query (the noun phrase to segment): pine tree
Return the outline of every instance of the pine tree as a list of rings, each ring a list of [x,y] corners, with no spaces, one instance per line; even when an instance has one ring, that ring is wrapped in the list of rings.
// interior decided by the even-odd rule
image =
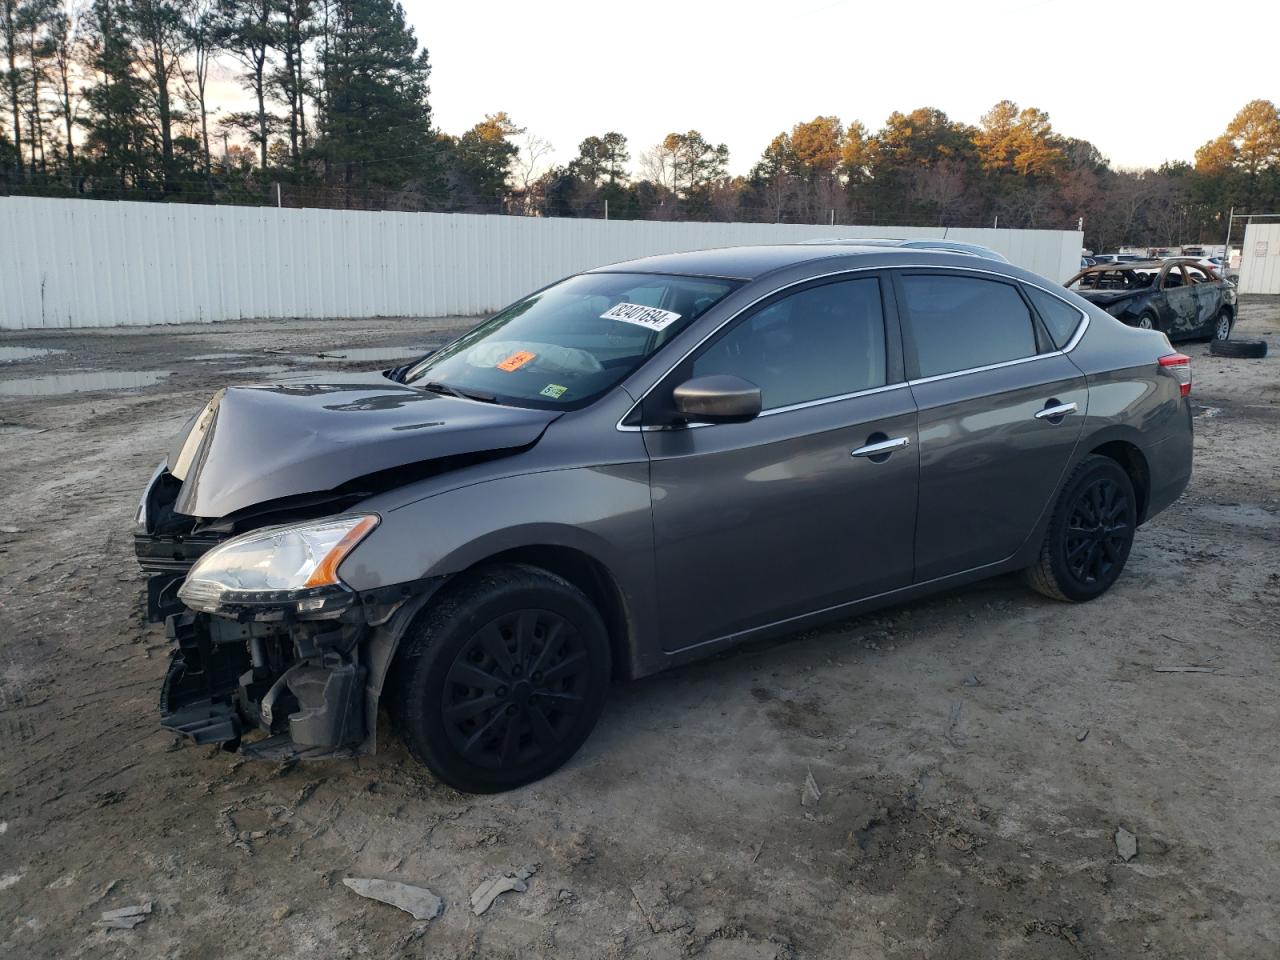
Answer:
[[[161,165],[148,108],[147,87],[134,68],[138,55],[124,28],[122,6],[117,0],[95,0],[88,18],[89,67],[97,74],[97,81],[84,92],[88,116],[84,123],[86,134],[83,149],[91,156],[90,170],[95,175],[97,188],[121,189],[151,186]]]
[[[318,122],[319,136],[316,152],[323,159],[329,180],[353,189],[371,186],[407,187],[427,205],[441,202],[443,189],[439,140],[432,127],[428,100],[430,67],[427,50],[420,50],[400,4],[391,0],[334,0],[324,47],[322,111]]]

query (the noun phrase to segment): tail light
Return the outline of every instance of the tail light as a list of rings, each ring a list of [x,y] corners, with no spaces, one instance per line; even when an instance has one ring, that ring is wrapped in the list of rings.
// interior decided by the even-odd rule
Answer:
[[[1190,395],[1192,384],[1192,375],[1189,356],[1179,353],[1175,353],[1158,358],[1158,362],[1160,367],[1169,371],[1179,383],[1181,396],[1186,397]]]

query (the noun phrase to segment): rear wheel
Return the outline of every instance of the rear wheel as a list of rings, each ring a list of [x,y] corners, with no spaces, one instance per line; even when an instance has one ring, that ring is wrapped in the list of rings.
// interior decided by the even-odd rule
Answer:
[[[1159,329],[1156,317],[1150,313],[1144,313],[1139,316],[1136,326],[1140,329],[1149,330],[1155,330]]]
[[[1225,308],[1220,311],[1215,320],[1213,339],[1220,341],[1225,341],[1229,339],[1231,333],[1232,323],[1231,313]]]
[[[1130,478],[1121,466],[1111,458],[1095,455],[1085,459],[1065,484],[1054,510],[1037,563],[1026,571],[1029,586],[1046,596],[1067,602],[1090,601],[1105,592],[1120,575],[1131,549],[1137,521],[1136,499]]]
[[[421,614],[404,637],[395,667],[397,680],[391,708],[396,727],[411,754],[444,782],[462,791],[485,793],[508,790],[542,778],[565,763],[587,738],[603,707],[611,674],[610,644],[602,618],[585,595],[566,580],[540,569],[520,564],[503,564],[483,569],[459,583]]]

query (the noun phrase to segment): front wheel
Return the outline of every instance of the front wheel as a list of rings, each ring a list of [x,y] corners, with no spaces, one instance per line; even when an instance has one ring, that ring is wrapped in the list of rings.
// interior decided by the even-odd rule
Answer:
[[[1110,588],[1122,571],[1132,546],[1137,520],[1136,498],[1129,476],[1117,462],[1107,457],[1094,455],[1086,458],[1076,469],[1063,488],[1046,532],[1038,561],[1026,571],[1027,581],[1032,588],[1048,597],[1068,602],[1091,601]]]
[[[508,790],[545,777],[566,762],[585,741],[602,711],[611,675],[611,653],[607,630],[599,613],[581,590],[552,573],[524,564],[503,564],[485,568],[454,584],[413,622],[396,657],[391,711],[394,723],[411,754],[444,782],[464,792],[489,793]]]
[[[1136,324],[1139,329],[1148,330],[1154,330],[1158,329],[1158,324],[1154,315],[1147,313],[1143,313],[1138,319]]]

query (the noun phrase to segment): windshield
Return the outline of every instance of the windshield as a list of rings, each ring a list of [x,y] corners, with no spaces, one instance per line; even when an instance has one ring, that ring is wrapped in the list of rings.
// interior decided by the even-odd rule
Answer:
[[[584,405],[621,381],[682,329],[740,285],[740,281],[652,274],[592,273],[572,277],[516,303],[416,365],[404,376],[404,382],[428,389],[502,403],[564,410]]]

